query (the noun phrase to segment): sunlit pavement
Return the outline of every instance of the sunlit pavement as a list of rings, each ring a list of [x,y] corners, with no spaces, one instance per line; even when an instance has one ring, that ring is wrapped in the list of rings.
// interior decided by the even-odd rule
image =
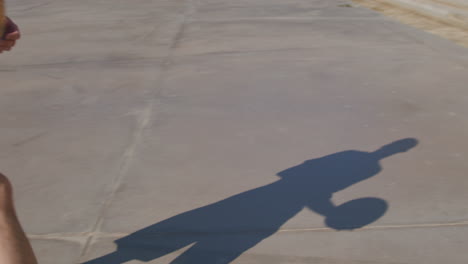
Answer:
[[[466,264],[468,243],[468,162],[468,89],[468,50],[443,39],[406,26],[347,1],[329,0],[215,0],[140,0],[124,1],[86,0],[22,0],[9,2],[9,14],[21,26],[23,37],[13,52],[0,55],[0,170],[12,179],[20,219],[30,237],[41,264],[193,263],[294,264],[316,263],[371,264],[391,263]]]

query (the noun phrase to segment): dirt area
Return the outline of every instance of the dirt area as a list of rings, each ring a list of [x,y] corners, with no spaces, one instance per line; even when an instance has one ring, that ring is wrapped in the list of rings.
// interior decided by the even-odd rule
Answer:
[[[468,48],[468,31],[464,28],[431,18],[415,12],[378,0],[351,0],[360,5],[382,13],[387,16],[395,19],[401,22],[415,27],[453,41]]]

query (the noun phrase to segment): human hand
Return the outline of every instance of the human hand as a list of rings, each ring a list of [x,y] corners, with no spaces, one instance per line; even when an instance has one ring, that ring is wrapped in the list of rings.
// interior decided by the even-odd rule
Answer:
[[[1,36],[0,41],[0,54],[4,51],[10,51],[15,45],[17,40],[20,39],[20,34],[18,26],[13,22],[10,18],[6,17],[5,32],[3,36]]]

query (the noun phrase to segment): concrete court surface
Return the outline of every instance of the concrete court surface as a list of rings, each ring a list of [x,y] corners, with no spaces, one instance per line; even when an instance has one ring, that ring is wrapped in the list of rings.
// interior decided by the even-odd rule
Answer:
[[[23,29],[23,37],[14,51],[0,56],[0,168],[14,183],[18,213],[42,264],[191,263],[284,263],[365,264],[439,263],[462,264],[468,263],[468,50],[447,41],[401,24],[372,11],[342,0],[112,0],[10,0],[9,11]]]

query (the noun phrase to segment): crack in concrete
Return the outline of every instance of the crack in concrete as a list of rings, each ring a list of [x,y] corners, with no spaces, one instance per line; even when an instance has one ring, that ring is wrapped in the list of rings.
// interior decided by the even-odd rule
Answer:
[[[97,219],[90,232],[81,234],[87,237],[81,253],[80,258],[82,260],[88,255],[92,244],[98,236],[98,233],[102,238],[102,233],[99,232],[103,224],[104,216],[112,203],[121,184],[126,175],[135,156],[136,151],[143,137],[143,133],[150,123],[153,118],[153,112],[158,100],[164,83],[164,75],[173,63],[173,54],[178,42],[182,38],[189,16],[195,12],[194,6],[191,0],[187,0],[186,5],[186,10],[179,22],[180,25],[172,41],[172,45],[169,46],[167,54],[162,63],[162,68],[158,74],[153,74],[156,76],[154,80],[156,84],[149,91],[148,97],[149,101],[139,115],[138,122],[130,142],[122,156],[117,173],[111,184],[111,189],[109,195],[105,199],[98,215]],[[63,236],[52,235],[47,236],[56,239]]]
[[[76,240],[82,238],[92,237],[101,238],[119,238],[131,235],[131,233],[105,232],[95,231],[91,232],[61,233],[41,234],[28,234],[29,239],[54,240]],[[463,227],[468,226],[468,220],[466,221],[440,223],[411,224],[389,225],[384,225],[368,226],[350,231],[353,232],[360,232],[378,230],[425,228]],[[149,238],[155,235],[197,235],[230,234],[241,234],[265,232],[270,232],[273,230],[267,229],[257,229],[253,230],[239,230],[229,231],[207,232],[168,232],[148,233],[147,237]],[[343,232],[341,231],[337,231],[331,228],[325,227],[319,227],[315,228],[289,228],[277,230],[277,233],[321,232]]]
[[[371,20],[372,21],[376,20],[381,21],[381,17],[377,16],[367,17],[350,17],[328,16],[304,17],[285,17],[287,16],[279,17],[264,16],[262,17],[243,17],[231,18],[199,19],[200,18],[191,19],[190,22],[209,23],[218,23],[222,22],[227,23],[246,22],[278,21],[303,22],[328,20],[339,21],[367,21]]]

